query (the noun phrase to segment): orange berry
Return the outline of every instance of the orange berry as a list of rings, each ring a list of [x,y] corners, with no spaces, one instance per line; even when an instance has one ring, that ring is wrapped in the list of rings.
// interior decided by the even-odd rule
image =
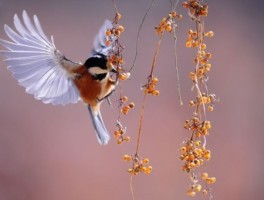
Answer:
[[[122,15],[118,12],[116,12],[116,19],[119,20],[121,19]]]
[[[125,103],[128,99],[128,97],[126,96],[122,96],[124,97],[120,97],[122,98],[120,99],[122,103]]]
[[[135,105],[132,101],[128,106],[132,109],[136,106]]]
[[[115,31],[114,29],[114,33],[117,37],[118,36],[121,34],[121,31],[117,29]]]
[[[201,176],[202,180],[206,180],[208,177],[208,173],[204,172],[204,174],[203,172]]]
[[[185,45],[186,45],[187,49],[188,48],[192,47],[192,42],[191,41],[187,41]]]
[[[170,14],[173,16],[171,17],[176,17],[177,13],[174,11],[173,10]]]
[[[197,192],[200,192],[202,187],[200,184],[197,184],[194,189],[196,193]]]
[[[126,138],[125,136],[125,141],[128,142],[130,142],[130,137],[128,135]]]
[[[118,30],[122,33],[124,31],[124,27],[120,25],[118,26]]]
[[[131,155],[126,154],[123,156],[123,160],[126,161],[130,161],[132,159]]]
[[[149,159],[148,158],[144,158],[142,162],[144,163],[142,164],[148,164],[149,163]]]
[[[160,94],[159,90],[154,90],[153,92],[152,90],[152,95],[157,96]]]
[[[208,193],[209,192],[205,189],[202,191],[203,195],[207,195]]]
[[[188,2],[183,2],[182,4],[183,8],[188,8],[189,6]]]
[[[187,191],[187,195],[193,197],[196,195],[196,191],[195,193],[194,191],[190,189]]]
[[[128,114],[128,113],[130,109],[130,107],[128,106],[126,106],[121,109],[121,113],[125,115]]]
[[[106,36],[111,36],[112,35],[111,30],[107,29],[106,34]]]
[[[207,46],[205,46],[207,45],[203,43],[202,45],[201,43],[201,49],[204,50],[205,50]]]
[[[105,46],[110,46],[111,42],[110,40],[106,40],[105,44],[107,45]]]
[[[167,32],[171,32],[172,31],[172,27],[169,25],[170,26],[166,26],[166,30]]]
[[[213,111],[214,107],[210,105],[209,107],[208,105],[208,111],[211,111],[209,112]]]
[[[206,33],[206,36],[211,37],[215,36],[214,35],[214,32],[212,31],[210,31]]]
[[[119,137],[121,135],[119,130],[118,130],[114,131],[114,133],[115,137]]]

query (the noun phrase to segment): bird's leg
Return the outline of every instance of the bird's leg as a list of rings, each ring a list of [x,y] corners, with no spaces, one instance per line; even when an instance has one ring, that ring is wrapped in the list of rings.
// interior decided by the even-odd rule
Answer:
[[[98,102],[100,102],[104,100],[104,99],[108,99],[109,97],[115,90],[114,88],[112,91],[105,96],[101,98],[102,99],[97,98]],[[111,106],[111,102],[108,100],[108,103],[109,101]]]
[[[112,104],[109,97],[107,97],[107,100],[110,107],[113,108]]]

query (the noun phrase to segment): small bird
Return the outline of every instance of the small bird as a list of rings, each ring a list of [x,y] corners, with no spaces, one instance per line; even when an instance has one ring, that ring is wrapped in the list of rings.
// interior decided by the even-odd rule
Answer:
[[[119,82],[111,78],[112,73],[117,73],[114,66],[108,60],[107,56],[111,50],[113,43],[106,45],[106,31],[113,27],[112,23],[108,20],[106,20],[96,36],[94,40],[92,52],[90,56],[83,64],[71,61],[64,56],[56,47],[52,35],[50,41],[42,28],[37,16],[35,14],[32,21],[25,10],[22,14],[23,23],[15,13],[14,18],[14,24],[16,32],[6,25],[4,27],[5,32],[11,41],[0,39],[0,44],[8,50],[1,50],[0,54],[6,57],[5,62],[15,79],[25,88],[27,93],[34,95],[35,98],[46,104],[61,105],[65,105],[71,103],[76,103],[81,100],[86,104],[91,117],[94,128],[96,132],[99,143],[103,145],[107,144],[110,138],[109,134],[104,124],[100,111],[100,106],[102,101],[110,96]]]

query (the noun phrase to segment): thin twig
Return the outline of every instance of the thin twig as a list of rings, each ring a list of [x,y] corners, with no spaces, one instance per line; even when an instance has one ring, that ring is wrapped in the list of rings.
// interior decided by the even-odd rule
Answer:
[[[154,5],[155,0],[152,0],[152,2],[150,6],[150,8],[149,6],[143,18],[139,28],[138,31],[137,35],[136,50],[135,55],[132,66],[131,67],[129,70],[130,73],[133,68],[134,68],[138,53],[138,47],[140,35],[140,32],[142,28],[146,18],[150,10]]]
[[[133,187],[133,176],[131,173],[130,180],[130,187],[132,198],[132,200],[135,200],[134,192]]]
[[[183,103],[181,95],[180,79],[178,67],[178,65],[177,47],[177,41],[176,28],[177,27],[173,26],[173,30],[174,44],[174,51],[175,61],[175,65],[177,80],[177,88],[179,97],[180,105],[183,105]]]

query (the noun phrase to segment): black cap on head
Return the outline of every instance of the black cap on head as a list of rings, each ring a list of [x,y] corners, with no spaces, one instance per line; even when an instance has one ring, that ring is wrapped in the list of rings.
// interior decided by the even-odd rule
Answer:
[[[107,69],[107,57],[105,55],[101,54],[97,54],[92,57],[88,58],[84,64],[86,67],[88,69],[92,67],[96,67],[95,66],[102,68],[100,69]]]

